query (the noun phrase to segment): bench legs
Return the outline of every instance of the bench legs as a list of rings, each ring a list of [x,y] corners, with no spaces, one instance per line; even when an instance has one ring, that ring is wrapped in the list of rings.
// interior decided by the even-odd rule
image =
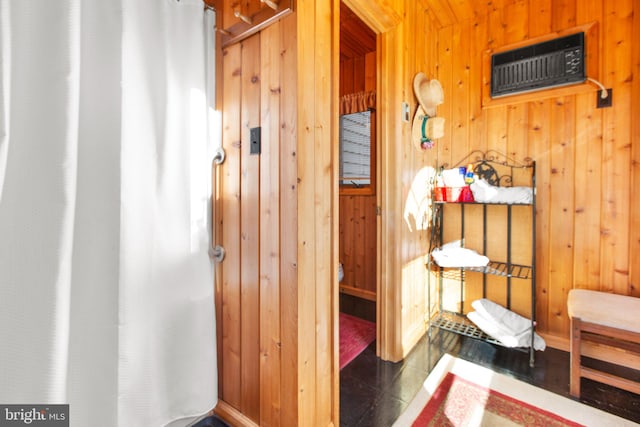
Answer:
[[[575,317],[570,319],[571,334],[570,345],[570,395],[580,399],[581,366],[581,320]]]
[[[570,348],[570,395],[579,399],[581,394],[581,378],[586,378],[635,393],[640,395],[640,382],[625,378],[594,368],[582,366],[581,359],[582,343],[587,342],[599,344],[630,352],[635,355],[640,355],[640,334],[628,331],[583,321],[577,317],[571,317],[570,322],[571,329]]]

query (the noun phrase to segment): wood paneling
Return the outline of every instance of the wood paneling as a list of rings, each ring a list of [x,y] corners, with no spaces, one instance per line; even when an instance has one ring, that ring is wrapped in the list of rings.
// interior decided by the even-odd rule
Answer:
[[[298,319],[299,305],[298,301],[297,232],[299,225],[297,206],[298,191],[297,120],[297,105],[293,102],[288,102],[298,90],[298,76],[293,70],[297,69],[297,38],[295,37],[297,25],[296,18],[282,20],[278,41],[281,55],[280,72],[280,139],[280,222],[281,226],[280,251],[280,283],[281,372],[281,426],[294,426],[299,418],[298,399]]]
[[[636,7],[636,13],[640,13],[640,8],[637,1],[626,0],[614,3],[603,2],[604,29],[603,36],[603,74],[607,87],[612,87],[616,95],[613,108],[603,111],[603,141],[605,149],[603,156],[603,197],[602,202],[603,214],[602,223],[606,233],[602,239],[601,277],[603,289],[626,295],[630,292],[630,282],[629,278],[630,262],[640,262],[639,254],[629,254],[629,242],[630,200],[634,190],[630,188],[631,148],[637,141],[631,141],[631,122],[638,119],[630,115],[632,102],[631,97],[632,84],[640,84],[632,75],[632,44],[634,3]]]
[[[467,2],[455,0],[349,0],[348,5],[377,32],[378,151],[380,164],[379,229],[378,347],[381,358],[395,361],[405,356],[425,331],[428,231],[409,220],[409,200],[429,204],[428,184],[436,165],[455,162],[472,149],[496,149],[519,159],[529,156],[537,161],[537,318],[539,331],[556,343],[566,341],[569,333],[565,307],[568,288],[581,287],[639,295],[640,269],[640,207],[640,127],[638,115],[640,48],[631,41],[640,38],[640,12],[637,0],[610,2],[603,0],[504,0],[488,2]],[[338,56],[338,2],[296,1],[296,13],[277,24],[283,27],[258,43],[259,59],[250,59],[239,45],[229,46],[223,58],[223,138],[228,157],[220,169],[220,232],[227,252],[221,275],[219,311],[221,399],[247,416],[258,408],[260,418],[252,420],[265,425],[338,425],[337,309],[338,212],[337,142]],[[599,80],[614,91],[613,108],[595,109],[596,86],[588,95],[571,93],[482,109],[482,52],[595,20],[599,27]],[[445,134],[431,151],[417,151],[410,142],[410,124],[400,121],[402,101],[416,107],[411,84],[418,70],[443,82],[445,102],[437,111],[446,121]],[[257,113],[267,136],[279,130],[279,156],[268,149],[257,170],[247,170],[241,147],[249,120],[243,116],[246,84],[259,86]],[[277,240],[263,243],[275,233],[246,222],[251,218],[273,225],[279,215]],[[243,387],[260,381],[258,398],[242,396]],[[244,171],[252,181],[259,177],[258,192],[242,181]],[[260,283],[267,288],[264,302],[252,294]],[[245,75],[244,66],[259,71],[257,84]],[[246,247],[246,238],[258,246],[258,257]],[[280,374],[280,388],[265,383]],[[248,316],[244,303],[255,306],[257,312]],[[279,314],[266,307],[279,300]],[[246,347],[257,349],[258,356],[244,354]],[[513,296],[520,306],[526,306],[521,295]],[[244,372],[262,372],[257,380]],[[279,162],[279,179],[271,177]],[[392,11],[380,18],[375,11]],[[280,72],[279,89],[273,85]],[[257,330],[248,330],[262,319]],[[279,66],[273,67],[280,50]],[[279,297],[274,294],[278,279]]]
[[[344,0],[344,3],[351,9],[372,29],[377,33],[383,33],[392,29],[401,22],[402,17],[393,1],[385,1],[387,0],[378,1]]]
[[[218,232],[227,255],[217,270],[222,286],[218,295],[218,327],[222,341],[219,352],[221,414],[235,425],[255,425],[273,426],[298,424],[298,254],[297,211],[298,205],[297,108],[285,99],[295,99],[298,89],[296,72],[297,56],[295,15],[291,15],[251,37],[224,49],[222,63],[223,146],[227,154],[225,162],[218,168],[220,172]],[[250,154],[249,133],[252,127],[261,127],[261,154]]]
[[[298,18],[297,38],[298,70],[298,90],[296,103],[298,110],[297,132],[298,148],[298,312],[298,419],[296,425],[338,425],[338,371],[337,344],[338,296],[337,282],[338,234],[338,195],[337,168],[338,154],[336,148],[330,141],[337,141],[338,133],[338,87],[336,77],[339,72],[339,38],[339,1],[298,0],[295,5]]]
[[[352,295],[375,300],[376,288],[376,279],[375,275],[376,267],[376,194],[363,196],[340,195],[339,231],[340,239],[340,261],[343,265],[344,277],[340,285],[341,290]]]
[[[629,282],[629,294],[640,297],[640,264],[637,260],[640,249],[640,191],[637,190],[640,188],[640,120],[631,120],[631,158],[632,164],[630,176],[631,191],[630,210],[630,247],[629,251],[630,255]],[[632,102],[629,113],[632,118],[640,117],[640,103],[636,101],[640,98],[640,84],[635,77],[634,82],[631,86],[631,98],[637,102]],[[640,43],[632,43],[632,47],[631,58],[632,56],[631,71],[632,75],[636,76],[640,76]],[[637,7],[637,1],[634,5],[631,40],[640,40],[640,12]]]
[[[260,345],[259,334],[250,334],[246,331],[260,331],[260,299],[259,268],[261,257],[259,249],[261,224],[260,211],[260,194],[269,189],[261,187],[260,178],[261,157],[250,154],[249,129],[261,125],[260,114],[260,37],[252,37],[241,42],[241,59],[242,63],[241,82],[241,114],[240,127],[241,131],[240,154],[240,227],[239,231],[241,243],[240,258],[241,262],[240,283],[240,297],[241,323],[243,330],[241,334],[241,370],[240,385],[242,389],[240,405],[244,414],[255,420],[260,420],[260,371],[259,367]],[[223,264],[222,271],[226,270]]]
[[[280,59],[281,45],[280,26],[271,26],[260,33],[260,56],[261,85],[269,89],[261,91],[260,114],[262,126],[261,134],[264,141],[260,156],[260,187],[265,189],[259,195],[260,223],[260,239],[259,243],[260,261],[260,373],[260,419],[269,421],[268,425],[281,425],[280,413],[281,407],[281,336],[280,271],[281,267],[280,240],[280,199],[281,195],[280,174],[280,132],[282,96],[280,77],[283,71]]]
[[[407,353],[425,318],[409,308],[419,297],[418,289],[424,286],[425,278],[411,268],[412,261],[426,254],[418,233],[410,232],[395,215],[402,210],[411,180],[418,176],[420,170],[444,163],[455,163],[468,151],[494,149],[519,159],[530,157],[537,161],[537,328],[547,336],[566,341],[569,332],[566,311],[566,293],[574,286],[636,295],[639,269],[640,258],[635,254],[640,246],[637,216],[637,175],[629,175],[630,170],[637,173],[638,124],[631,118],[638,105],[630,101],[638,90],[638,80],[631,77],[638,67],[638,48],[629,42],[638,34],[637,2],[627,0],[619,5],[601,1],[508,0],[488,3],[462,2],[455,0],[425,0],[426,8],[405,1],[404,20],[397,28],[382,35],[382,92],[379,96],[384,113],[381,118],[382,185],[382,251],[381,279],[384,287],[391,283],[379,297],[382,312],[396,312],[381,320],[381,339],[390,344],[380,355],[392,360]],[[595,31],[589,33],[590,46],[598,45],[597,59],[589,64],[589,73],[622,96],[611,108],[595,108],[596,86],[582,85],[590,92],[584,94],[570,88],[562,92],[542,91],[526,100],[507,97],[496,107],[482,108],[482,57],[484,52],[578,26],[594,23]],[[439,79],[445,89],[445,103],[438,107],[438,115],[446,119],[445,136],[437,141],[434,151],[420,154],[411,151],[408,128],[398,120],[402,100],[414,100],[411,86],[412,78],[419,70]],[[426,21],[421,32],[415,29],[415,14],[423,14]],[[518,301],[524,301],[524,295],[514,295]]]
[[[239,44],[226,50],[222,64],[224,84],[222,108],[224,112],[223,116],[222,143],[227,154],[224,166],[217,168],[220,172],[220,192],[217,202],[222,205],[218,233],[221,237],[220,241],[226,252],[226,258],[223,265],[217,269],[222,286],[222,291],[217,302],[218,311],[222,313],[218,320],[217,328],[222,331],[222,342],[219,354],[220,362],[220,396],[230,405],[240,409],[241,390],[239,378],[241,378],[241,309],[240,294],[241,290],[240,231],[240,160],[241,130],[240,125],[241,61],[241,49]]]
[[[459,145],[469,149],[497,149],[517,158],[531,157],[537,161],[537,300],[538,329],[544,334],[564,340],[568,338],[569,326],[566,311],[566,295],[571,288],[580,287],[626,294],[635,294],[638,270],[638,262],[637,181],[628,173],[637,169],[638,126],[632,116],[638,105],[631,101],[640,84],[632,76],[638,69],[638,49],[630,42],[638,32],[638,3],[630,0],[614,4],[600,0],[582,1],[511,1],[482,10],[472,9],[460,11],[461,1],[428,1],[427,16],[434,25],[426,26],[426,38],[438,40],[437,75],[445,88],[445,104],[451,104],[437,111],[447,119],[446,136],[436,143],[438,160],[453,159]],[[595,105],[596,85],[587,93],[564,92],[561,96],[543,92],[524,103],[506,96],[502,106],[483,110],[477,95],[478,76],[482,65],[478,59],[484,51],[594,22],[598,30],[587,43],[599,45],[596,67],[599,81],[614,90],[613,107],[598,110]],[[456,34],[476,34],[481,36],[456,38]],[[466,139],[464,127],[474,127]],[[471,58],[468,63],[454,58]],[[460,105],[470,105],[468,111]],[[590,76],[597,73],[590,68]]]
[[[376,48],[376,34],[356,15],[341,1],[340,14],[340,58],[341,62],[347,59],[358,57],[363,59],[367,53],[375,52]]]

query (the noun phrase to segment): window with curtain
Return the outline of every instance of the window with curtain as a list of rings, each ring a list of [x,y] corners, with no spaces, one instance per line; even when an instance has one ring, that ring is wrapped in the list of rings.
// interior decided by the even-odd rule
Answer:
[[[339,184],[342,192],[374,192],[375,174],[375,128],[374,124],[375,110],[375,92],[362,92],[341,97],[339,145],[340,149]]]

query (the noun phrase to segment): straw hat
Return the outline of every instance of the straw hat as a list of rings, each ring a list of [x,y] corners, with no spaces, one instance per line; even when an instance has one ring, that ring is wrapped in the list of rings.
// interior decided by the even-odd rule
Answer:
[[[435,79],[429,80],[423,72],[418,72],[414,78],[413,85],[415,95],[417,98],[420,105],[426,114],[432,117],[436,115],[436,106],[442,104],[444,101],[444,95],[442,87],[439,81]]]

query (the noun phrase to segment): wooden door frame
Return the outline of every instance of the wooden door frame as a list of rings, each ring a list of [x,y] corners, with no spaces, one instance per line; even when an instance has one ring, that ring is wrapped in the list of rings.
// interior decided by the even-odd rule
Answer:
[[[376,250],[376,354],[383,359],[397,361],[402,357],[401,331],[398,320],[401,313],[400,300],[400,288],[389,285],[396,282],[392,279],[394,270],[394,250],[383,250],[383,246],[392,247],[387,244],[393,240],[393,230],[384,219],[390,205],[387,191],[389,179],[387,165],[394,162],[394,151],[390,149],[388,132],[392,127],[392,116],[394,109],[389,107],[388,101],[391,97],[394,85],[389,74],[380,71],[391,67],[389,45],[384,42],[385,33],[393,30],[402,20],[401,15],[384,0],[342,0],[346,5],[366,24],[377,34],[376,61],[376,101],[377,105],[376,138],[376,180],[377,184],[376,197],[376,204],[381,213],[376,216],[376,233],[377,237]],[[339,13],[334,18],[334,27],[339,28]],[[334,76],[336,81],[340,76]]]

